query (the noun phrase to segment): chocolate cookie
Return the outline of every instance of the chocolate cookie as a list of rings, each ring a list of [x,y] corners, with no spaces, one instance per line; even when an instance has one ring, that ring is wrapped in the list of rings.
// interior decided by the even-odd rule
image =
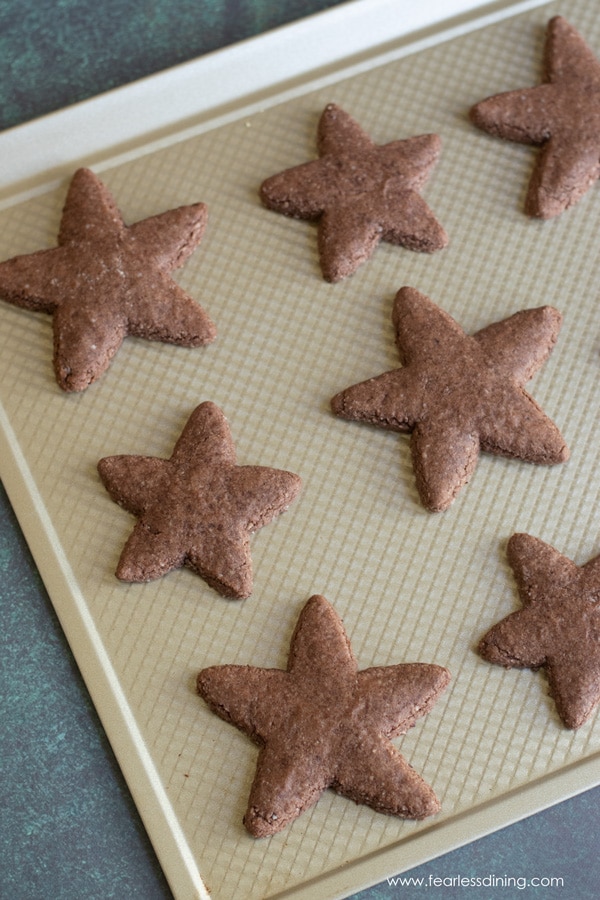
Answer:
[[[173,209],[126,227],[108,190],[91,170],[83,168],[76,171],[70,185],[60,224],[58,247],[12,258],[0,264],[0,298],[14,305],[52,314],[54,337],[54,366],[57,383],[66,391],[82,391],[104,373],[127,335],[193,347],[215,340],[216,331],[206,312],[173,281],[169,273],[184,262],[201,240],[207,220],[207,207],[201,203]]]
[[[549,306],[519,312],[468,337],[454,320],[419,291],[405,286],[397,294],[392,315],[402,367],[350,387],[335,396],[330,403],[335,414],[343,418],[366,422],[392,431],[411,432],[411,448],[418,491],[423,505],[434,512],[446,509],[471,477],[481,450],[540,464],[553,464],[568,460],[569,452],[561,434],[523,387],[545,361],[556,341],[562,318],[558,311]]]
[[[523,608],[511,614],[490,629],[479,643],[479,654],[488,661],[507,667],[544,668],[548,677],[550,691],[561,719],[568,728],[576,729],[588,720],[600,702],[600,555],[580,567],[546,543],[527,534],[514,534],[508,544],[508,560],[513,570]]]
[[[493,135],[512,141],[543,146],[530,181],[526,202],[526,213],[545,219],[556,216],[577,202],[600,176],[600,63],[576,30],[562,16],[555,16],[548,25],[545,53],[545,70],[543,83],[537,86],[498,94],[475,105],[470,112],[471,119],[477,126]]]
[[[271,835],[281,830],[318,800],[328,786],[358,803],[365,804],[378,811],[406,818],[420,819],[438,812],[440,805],[432,790],[404,759],[389,739],[405,732],[430,710],[450,680],[450,673],[444,667],[416,662],[359,670],[341,621],[325,597],[316,595],[307,600],[292,638],[287,670],[264,669],[241,665],[214,666],[200,671],[196,687],[213,712],[248,735],[261,749],[243,824],[256,838]]]
[[[376,145],[353,118],[333,103],[325,108],[318,126],[318,159],[290,168],[264,181],[259,191],[266,207],[291,217],[318,221],[318,246],[323,277],[330,282],[336,282],[350,275],[371,256],[381,240],[413,250],[430,252],[443,248],[448,242],[447,235],[419,193],[439,158],[441,143],[437,135],[431,134],[400,140],[381,146]]]
[[[137,517],[138,521],[121,555],[116,574],[119,579],[129,582],[147,582],[185,565],[193,570],[222,595],[238,599],[247,598],[252,591],[253,577],[248,535],[270,522],[288,507],[301,490],[301,480],[297,475],[268,467],[238,466],[233,442],[227,421],[219,408],[209,401],[198,406],[191,415],[169,459],[123,455],[104,458],[98,464],[99,474],[112,499]]]

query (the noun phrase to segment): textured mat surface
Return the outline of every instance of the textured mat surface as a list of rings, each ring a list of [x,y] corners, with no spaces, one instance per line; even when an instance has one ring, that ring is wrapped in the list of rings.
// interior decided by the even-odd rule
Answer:
[[[214,346],[192,351],[128,339],[104,379],[80,396],[62,395],[52,378],[50,318],[1,305],[0,391],[7,433],[22,455],[31,494],[42,513],[57,559],[74,595],[88,612],[167,796],[213,897],[266,897],[381,851],[412,854],[417,838],[435,827],[442,840],[473,814],[597,757],[600,718],[573,735],[560,726],[541,674],[506,672],[480,661],[473,648],[485,629],[519,605],[504,549],[513,531],[530,531],[581,564],[599,552],[595,505],[599,488],[597,237],[600,219],[597,188],[559,220],[545,224],[525,218],[521,206],[536,150],[491,139],[468,124],[467,109],[491,92],[538,83],[545,23],[556,11],[568,18],[600,53],[600,25],[591,2],[573,0],[544,7],[412,55],[374,66],[363,73],[251,112],[118,166],[99,171],[129,223],[181,204],[203,200],[210,210],[207,236],[176,278],[208,310],[220,333]],[[454,681],[434,710],[397,745],[440,796],[443,808],[435,823],[399,823],[328,793],[285,834],[268,842],[250,841],[240,825],[257,753],[248,740],[210,714],[192,690],[196,669],[224,661],[284,667],[292,627],[304,602],[311,593],[324,593],[342,616],[360,666],[420,660],[448,666]],[[471,333],[522,308],[552,303],[565,317],[555,352],[528,388],[562,430],[573,453],[568,465],[546,469],[483,455],[472,480],[449,511],[436,516],[422,510],[415,491],[407,438],[337,420],[329,413],[329,398],[340,389],[397,365],[391,321],[392,296],[405,283],[424,291]],[[229,419],[240,461],[290,469],[304,478],[303,495],[285,515],[253,537],[254,594],[244,603],[225,601],[187,570],[148,585],[121,585],[112,572],[134,521],[107,498],[94,469],[98,458],[119,452],[167,456],[194,406],[206,398],[219,404]],[[450,247],[429,257],[383,244],[351,280],[330,286],[319,276],[315,227],[263,210],[256,194],[262,178],[314,156],[315,122],[330,100],[349,111],[379,143],[432,131],[442,135],[442,158],[423,194],[450,235]],[[1,258],[54,245],[67,184],[0,213]]]

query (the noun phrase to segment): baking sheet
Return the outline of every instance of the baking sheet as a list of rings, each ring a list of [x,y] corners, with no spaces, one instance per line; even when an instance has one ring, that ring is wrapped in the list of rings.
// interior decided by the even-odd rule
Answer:
[[[600,223],[597,188],[557,221],[542,223],[525,218],[521,208],[535,150],[491,139],[472,128],[465,115],[471,104],[496,91],[538,83],[546,21],[560,11],[600,50],[600,26],[592,0],[567,0],[559,4],[499,4],[481,29],[472,21],[413,44],[389,42],[346,67],[271,90],[267,96],[182,122],[110,152],[103,146],[80,162],[93,163],[129,223],[180,204],[202,200],[209,206],[208,234],[176,278],[207,310],[220,329],[217,343],[194,352],[128,338],[104,378],[81,395],[63,395],[52,378],[50,318],[0,304],[0,473],[176,897],[337,897],[382,879],[599,782],[600,716],[574,734],[560,726],[541,675],[489,667],[473,650],[487,627],[519,605],[504,549],[513,531],[529,531],[581,564],[600,551],[596,507],[600,485],[598,440],[600,322],[597,313],[597,235]],[[443,801],[441,815],[421,823],[396,821],[329,793],[283,833],[263,842],[251,839],[240,825],[257,753],[247,738],[209,713],[193,690],[196,670],[225,661],[283,667],[298,612],[312,593],[323,593],[341,614],[361,668],[416,660],[448,666],[454,678],[428,717],[396,744]],[[470,484],[447,513],[432,515],[418,506],[406,438],[334,418],[328,400],[337,390],[398,365],[391,323],[392,296],[403,283],[418,287],[472,332],[521,308],[550,303],[562,310],[565,322],[555,351],[528,388],[564,433],[573,455],[567,465],[546,469],[483,455]],[[229,418],[240,461],[294,470],[304,478],[304,492],[286,514],[251,538],[256,583],[252,597],[241,603],[224,600],[188,570],[147,585],[122,585],[112,573],[134,520],[110,501],[96,474],[97,459],[118,452],[168,456],[193,407],[207,398],[219,404]],[[430,257],[381,244],[372,260],[344,283],[327,285],[319,275],[315,227],[262,209],[256,191],[264,177],[313,157],[316,121],[327,102],[336,102],[354,116],[378,143],[436,130],[443,139],[442,157],[423,194],[450,235],[450,248]],[[71,168],[53,163],[42,178],[21,179],[6,191],[0,215],[0,258],[54,245]]]

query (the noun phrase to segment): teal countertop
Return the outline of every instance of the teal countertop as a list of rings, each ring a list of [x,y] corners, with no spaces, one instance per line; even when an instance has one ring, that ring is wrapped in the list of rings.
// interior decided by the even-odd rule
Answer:
[[[105,898],[152,900],[172,896],[72,656],[4,489],[0,486],[0,880],[0,897],[12,900],[90,900]],[[298,18],[338,5],[341,0],[107,0],[2,0],[0,7],[0,130],[10,127]],[[353,900],[385,900],[417,897],[438,887],[446,898],[555,897],[583,900],[599,896],[600,788],[596,788],[403,874],[396,884],[385,882],[358,895]],[[556,887],[541,888],[523,884],[532,878],[563,880]]]

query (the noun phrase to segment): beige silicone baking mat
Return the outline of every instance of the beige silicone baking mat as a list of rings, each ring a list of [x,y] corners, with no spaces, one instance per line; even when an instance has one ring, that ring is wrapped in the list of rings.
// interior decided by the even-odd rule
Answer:
[[[209,312],[220,332],[214,345],[192,351],[128,338],[104,378],[81,395],[64,395],[52,379],[50,318],[0,304],[1,472],[173,889],[179,898],[336,897],[381,879],[596,783],[600,772],[600,715],[574,733],[561,727],[541,674],[490,667],[473,650],[487,627],[519,605],[504,549],[514,531],[530,531],[581,564],[600,552],[600,291],[599,280],[600,188],[594,187],[576,207],[551,223],[532,221],[521,210],[535,150],[488,137],[468,124],[470,104],[496,91],[538,83],[546,21],[560,11],[600,54],[600,20],[595,0],[545,4],[417,50],[364,57],[356,71],[301,85],[252,107],[228,110],[227,121],[206,122],[95,166],[129,223],[182,204],[203,200],[210,208],[207,235],[176,278]],[[360,668],[409,661],[435,662],[450,668],[451,688],[397,746],[440,796],[443,812],[425,823],[398,822],[329,792],[282,834],[256,842],[241,824],[257,751],[246,737],[211,714],[194,692],[194,674],[203,666],[228,662],[283,667],[297,614],[312,593],[324,594],[344,619]],[[392,298],[401,285],[417,286],[471,332],[524,308],[552,303],[565,315],[559,343],[528,389],[561,429],[573,453],[568,464],[546,469],[483,454],[471,482],[447,513],[429,514],[418,504],[406,437],[335,419],[328,401],[339,389],[398,365],[391,323]],[[123,585],[113,574],[134,520],[110,500],[96,473],[96,462],[105,455],[125,453],[168,456],[192,409],[203,400],[214,400],[228,416],[240,461],[292,470],[303,477],[303,494],[284,515],[252,537],[255,589],[246,602],[226,601],[186,569],[147,585]],[[332,100],[353,115],[378,143],[434,131],[443,139],[442,157],[423,193],[450,236],[449,248],[429,256],[381,244],[371,261],[347,281],[331,286],[319,276],[315,225],[284,218],[261,207],[256,190],[263,178],[315,156],[315,126],[322,110]],[[1,258],[54,245],[69,178],[66,174],[43,191],[5,203],[0,219]]]

